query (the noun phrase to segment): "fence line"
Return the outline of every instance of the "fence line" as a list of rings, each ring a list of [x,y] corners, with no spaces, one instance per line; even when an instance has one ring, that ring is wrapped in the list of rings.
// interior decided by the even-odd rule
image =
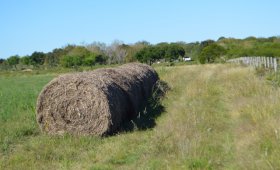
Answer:
[[[244,64],[250,66],[252,66],[256,68],[258,67],[262,67],[270,69],[272,69],[276,72],[278,68],[278,59],[274,57],[255,57],[251,56],[253,57],[242,57],[228,60],[227,62],[231,63]]]

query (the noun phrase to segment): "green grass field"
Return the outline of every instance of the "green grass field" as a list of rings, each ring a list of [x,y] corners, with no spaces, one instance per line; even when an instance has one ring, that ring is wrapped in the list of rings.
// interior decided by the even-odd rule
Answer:
[[[107,138],[91,137],[57,136],[48,136],[41,133],[36,122],[35,113],[36,98],[44,85],[57,75],[56,73],[26,74],[9,74],[0,76],[0,169],[141,169],[280,169],[280,89],[273,86],[255,74],[255,70],[248,68],[229,65],[191,65],[189,66],[176,66],[172,67],[160,66],[156,67],[161,79],[167,82],[171,88],[162,102],[165,111],[157,117],[155,127],[145,130],[136,129],[131,132],[124,132]]]

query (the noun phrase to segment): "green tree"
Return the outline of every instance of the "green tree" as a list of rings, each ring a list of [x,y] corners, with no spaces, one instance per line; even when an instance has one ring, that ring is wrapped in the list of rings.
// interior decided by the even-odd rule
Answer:
[[[82,58],[83,60],[87,55],[88,57],[91,53],[88,49],[82,46],[76,46],[68,52],[67,55],[72,56],[77,56]]]
[[[201,53],[199,57],[199,60],[201,64],[208,63],[212,63],[219,57],[225,54],[226,52],[226,50],[221,46],[215,43],[213,44],[212,44],[204,48]]]
[[[81,57],[77,56],[66,55],[62,57],[60,63],[63,67],[67,67],[68,68],[72,67],[77,68],[77,67],[82,65],[83,61]]]
[[[65,51],[67,47],[67,54],[61,57],[60,61],[60,65],[64,67],[73,67],[77,68],[78,66],[85,65],[93,65],[94,63],[95,58],[94,53],[92,53],[86,48],[82,46],[68,46],[64,49]]]
[[[83,65],[90,66],[96,65],[95,64],[96,56],[93,54],[86,56],[83,62]]]
[[[106,60],[107,60],[105,56],[101,54],[97,54],[99,55],[96,55],[95,59],[95,63],[99,64],[103,65],[101,64],[106,64]]]
[[[183,47],[180,45],[175,43],[173,44],[164,43],[160,43],[155,46],[149,46],[142,49],[136,53],[135,58],[141,62],[143,62],[151,64],[157,60],[165,58],[166,59],[170,61],[178,59],[181,55],[182,58],[185,54],[185,51]]]
[[[168,51],[169,44],[165,42],[160,42],[162,43],[158,43],[155,47],[156,47],[157,54],[159,59],[164,59],[166,54],[167,49]]]
[[[200,43],[201,50],[202,49],[216,42],[213,40],[209,40],[211,39],[203,41]]]
[[[64,48],[57,48],[55,49],[51,52],[46,54],[46,57],[44,63],[49,66],[52,67],[58,66],[60,61],[62,57],[68,54],[71,50],[75,48],[75,46],[69,45]]]
[[[196,43],[189,43],[183,46],[183,47],[185,51],[185,56],[191,57],[193,60],[198,61],[198,57],[200,53],[200,43],[198,42],[194,42]]]
[[[217,41],[220,41],[226,39],[224,36],[220,36],[222,37],[219,37]]]
[[[181,56],[182,58],[185,54],[185,52],[184,48],[177,44],[170,44],[167,49],[165,53],[165,58],[169,60],[170,61],[176,60],[177,59]]]
[[[0,64],[3,64],[6,60],[1,58],[0,59]]]
[[[159,59],[160,55],[159,52],[160,52],[159,48],[153,46],[149,46],[144,48],[143,49],[136,53],[135,57],[141,62],[147,63],[151,65],[155,60]]]
[[[20,63],[24,65],[30,65],[31,63],[30,56],[24,56],[20,58]]]
[[[43,65],[45,60],[46,54],[42,52],[39,52],[35,51],[30,57],[30,63],[35,66]]]
[[[144,48],[150,46],[150,43],[146,41],[141,41],[143,42],[137,42],[134,44],[129,46],[131,47],[127,48],[126,47],[127,55],[125,59],[125,62],[130,62],[137,61],[136,54],[137,53]]]
[[[7,59],[7,61],[8,65],[13,66],[16,68],[16,65],[19,64],[20,58],[18,55],[14,55],[16,56],[12,56]]]

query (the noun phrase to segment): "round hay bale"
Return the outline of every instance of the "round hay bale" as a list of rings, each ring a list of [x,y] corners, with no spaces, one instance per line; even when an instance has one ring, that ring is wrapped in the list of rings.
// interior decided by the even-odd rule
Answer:
[[[98,135],[100,136],[113,133],[113,132],[117,131],[123,121],[135,117],[150,96],[154,85],[155,85],[158,79],[158,75],[152,67],[138,63],[132,63],[130,64],[126,64],[119,67],[107,69],[98,69],[94,71],[88,72],[60,75],[45,86],[38,97],[36,110],[37,116],[37,121],[42,131],[51,134],[61,134],[68,133],[76,135]]]

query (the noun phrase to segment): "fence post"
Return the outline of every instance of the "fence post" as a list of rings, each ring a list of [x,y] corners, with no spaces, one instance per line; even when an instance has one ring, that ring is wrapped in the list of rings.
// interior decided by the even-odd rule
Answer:
[[[273,65],[274,67],[272,57],[268,57],[270,58],[270,69],[273,69]]]
[[[275,58],[273,58],[274,60],[273,59],[274,63],[274,71],[277,72],[277,59]]]
[[[248,65],[251,66],[252,64],[252,58],[250,57],[248,57],[249,63]]]
[[[267,68],[271,67],[269,65],[269,57],[266,57],[267,67]]]

